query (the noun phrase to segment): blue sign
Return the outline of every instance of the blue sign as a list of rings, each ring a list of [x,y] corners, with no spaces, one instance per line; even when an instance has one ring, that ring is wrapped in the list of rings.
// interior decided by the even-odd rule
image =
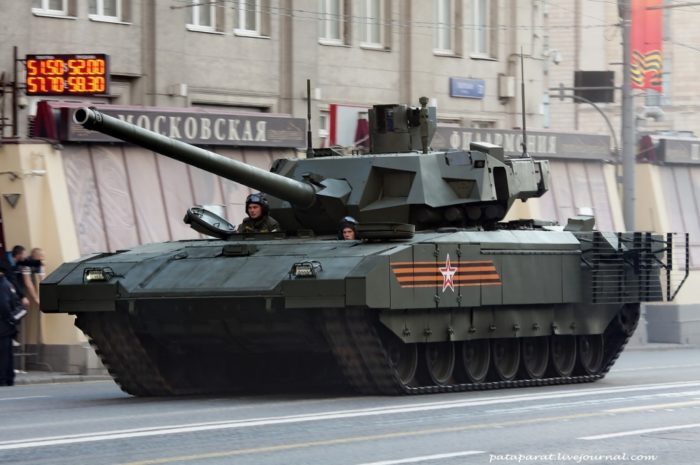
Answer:
[[[478,99],[482,99],[485,94],[485,80],[481,79],[460,78],[450,77],[450,97],[456,97]]]

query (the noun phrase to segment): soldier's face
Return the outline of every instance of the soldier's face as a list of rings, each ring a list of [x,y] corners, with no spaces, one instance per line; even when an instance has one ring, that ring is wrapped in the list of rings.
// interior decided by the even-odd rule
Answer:
[[[345,240],[355,240],[355,231],[351,228],[348,227],[344,228],[342,232],[343,238]]]
[[[255,219],[259,219],[262,215],[262,207],[258,204],[251,203],[253,204],[249,204],[247,208],[247,212],[250,218]]]

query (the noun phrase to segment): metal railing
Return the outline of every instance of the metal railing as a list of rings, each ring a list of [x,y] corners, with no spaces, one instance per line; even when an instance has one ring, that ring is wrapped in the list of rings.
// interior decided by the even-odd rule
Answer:
[[[588,283],[590,298],[593,303],[614,303],[637,302],[672,301],[688,277],[689,271],[689,235],[685,233],[611,233],[594,232],[576,234],[582,244],[582,260],[590,276]]]

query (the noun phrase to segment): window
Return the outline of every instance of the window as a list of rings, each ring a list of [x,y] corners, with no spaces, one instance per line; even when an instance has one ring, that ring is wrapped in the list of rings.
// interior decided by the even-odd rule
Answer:
[[[329,110],[321,110],[319,115],[319,119],[318,130],[317,134],[320,140],[320,147],[328,147],[328,143],[330,120]]]
[[[239,0],[237,10],[237,18],[235,31],[237,34],[248,35],[262,35],[261,24],[261,9],[260,0]]]
[[[89,14],[92,19],[120,20],[122,19],[121,4],[121,0],[89,0]]]
[[[361,28],[361,41],[362,45],[374,47],[380,47],[384,44],[383,37],[383,22],[384,17],[383,12],[383,0],[361,0],[360,24]]]
[[[344,12],[342,0],[320,0],[320,11],[321,15],[320,24],[320,37],[323,43],[329,43],[342,44],[344,31],[343,26]]]
[[[33,0],[33,12],[48,14],[59,15],[67,15],[68,11],[67,0]]]
[[[434,0],[434,16],[435,20],[434,39],[434,50],[440,52],[453,53],[453,25],[452,20],[453,16],[452,5],[452,0]]]
[[[437,118],[437,122],[438,126],[444,127],[461,128],[462,126],[462,118],[455,116],[441,116]]]
[[[483,120],[471,120],[469,127],[474,128],[484,129],[488,129],[495,128],[495,121]]]
[[[496,22],[496,13],[492,9],[492,5],[490,0],[474,0],[473,5],[473,18],[474,26],[473,43],[473,52],[476,56],[491,57],[495,55],[492,45],[496,42],[495,34],[497,33]]]
[[[662,106],[662,94],[657,91],[653,89],[647,89],[645,95],[645,101],[644,105],[648,107],[658,107]]]
[[[192,30],[209,31],[214,31],[216,24],[216,7],[215,3],[208,0],[193,0],[191,6],[191,21],[188,25],[188,29]]]

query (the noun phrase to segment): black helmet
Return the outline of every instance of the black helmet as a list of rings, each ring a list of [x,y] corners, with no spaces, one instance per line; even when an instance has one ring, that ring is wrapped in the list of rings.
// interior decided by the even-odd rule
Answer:
[[[245,209],[246,215],[248,212],[248,206],[251,204],[257,204],[261,206],[263,215],[267,215],[269,212],[269,204],[263,193],[258,192],[258,193],[249,194],[246,199],[245,205]]]
[[[351,228],[355,233],[356,240],[357,238],[359,222],[351,216],[346,216],[340,220],[339,224],[338,233],[338,238],[343,240],[343,230],[346,228]]]

